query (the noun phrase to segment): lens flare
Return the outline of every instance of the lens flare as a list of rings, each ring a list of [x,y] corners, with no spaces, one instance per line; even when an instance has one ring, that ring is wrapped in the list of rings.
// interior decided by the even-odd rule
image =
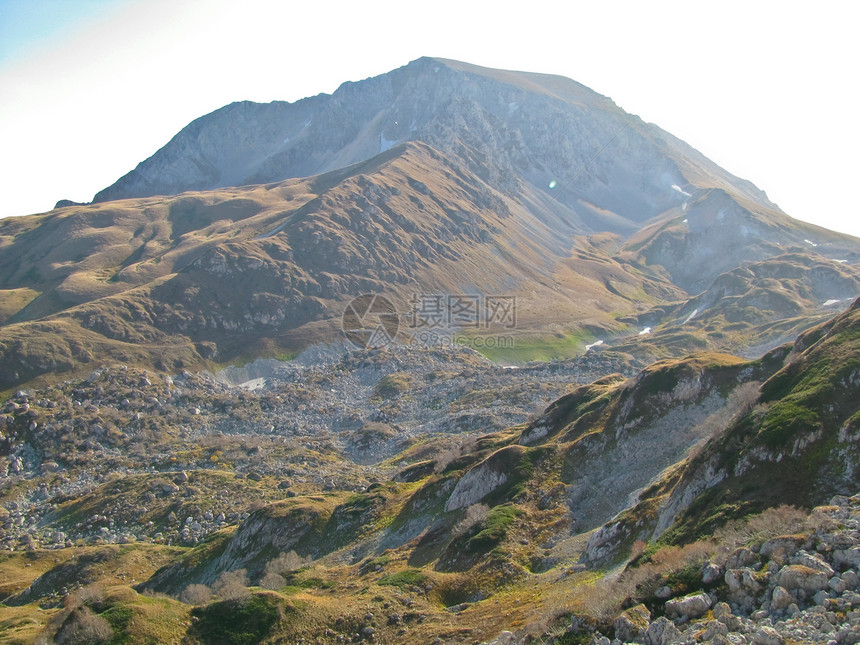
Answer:
[[[557,185],[557,184],[556,180],[551,180],[548,185],[549,188],[552,189],[556,187]]]

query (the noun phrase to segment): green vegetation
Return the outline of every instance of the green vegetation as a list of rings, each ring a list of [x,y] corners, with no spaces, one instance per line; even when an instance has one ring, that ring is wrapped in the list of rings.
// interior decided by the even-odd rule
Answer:
[[[519,334],[508,337],[503,335],[483,337],[465,335],[458,337],[458,342],[477,351],[488,359],[501,364],[524,364],[534,361],[548,361],[573,357],[582,354],[586,345],[594,341],[594,337],[586,332],[576,332],[574,333],[559,333],[551,335],[529,335]]]
[[[524,510],[512,505],[501,505],[491,509],[487,517],[481,522],[478,532],[466,542],[466,548],[471,552],[485,552],[493,548],[503,540],[517,519],[524,516]]]
[[[379,585],[400,587],[421,586],[427,581],[427,575],[416,569],[407,569],[402,571],[383,576],[378,582]]]
[[[193,631],[197,634],[205,645],[256,645],[266,638],[277,623],[285,607],[284,601],[276,594],[268,593],[258,593],[245,600],[223,601],[192,610],[192,615],[198,619]]]
[[[384,399],[392,399],[398,397],[409,389],[413,380],[410,374],[402,372],[397,372],[383,377],[377,384],[374,391],[375,396]]]

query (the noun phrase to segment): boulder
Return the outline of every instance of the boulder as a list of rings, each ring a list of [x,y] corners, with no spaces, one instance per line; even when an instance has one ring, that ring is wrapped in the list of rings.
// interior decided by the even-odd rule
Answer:
[[[711,607],[711,599],[705,592],[700,592],[682,597],[673,599],[666,602],[665,609],[667,615],[688,618],[698,618],[705,614]]]
[[[711,584],[716,582],[723,577],[724,573],[722,567],[713,563],[709,563],[703,568],[702,575],[702,580],[704,584]]]
[[[650,625],[644,637],[644,641],[645,645],[671,645],[682,638],[681,632],[675,627],[673,622],[664,617],[660,617]]]
[[[783,610],[796,601],[796,600],[783,586],[776,586],[772,592],[771,605],[770,604],[772,610]]]
[[[784,640],[774,628],[767,626],[762,626],[755,635],[752,640],[753,645],[783,645]]]
[[[803,547],[807,540],[806,536],[800,535],[785,535],[773,538],[763,543],[760,548],[760,552],[761,556],[769,558],[774,555],[783,555],[787,557],[794,555],[797,551]]]
[[[801,551],[792,558],[791,563],[792,564],[802,565],[827,574],[828,578],[832,577],[834,574],[832,567],[820,557],[804,551]]]
[[[748,595],[760,593],[762,586],[756,579],[754,572],[748,568],[742,568],[738,569],[727,569],[724,579],[732,595]]]
[[[854,568],[860,566],[860,547],[854,547],[849,549],[841,549],[833,551],[832,559],[835,564],[840,567],[845,568],[849,567]]]
[[[814,592],[827,588],[830,576],[826,573],[806,566],[797,564],[799,565],[789,565],[783,568],[778,575],[777,584],[789,591],[801,590],[805,591]]]
[[[622,612],[615,620],[615,637],[623,642],[639,641],[647,631],[649,626],[651,616],[649,611],[643,604],[639,604]]]
[[[739,569],[751,566],[759,561],[759,556],[749,549],[744,547],[740,547],[731,553],[728,557],[726,563],[726,569]]]

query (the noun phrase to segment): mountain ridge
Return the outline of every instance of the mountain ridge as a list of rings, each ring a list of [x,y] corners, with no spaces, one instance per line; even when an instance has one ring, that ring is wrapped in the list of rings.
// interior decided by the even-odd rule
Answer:
[[[148,178],[147,167],[168,164],[174,183],[190,172],[191,183],[172,185],[161,193],[174,194],[183,190],[215,188],[238,183],[261,183],[323,172],[371,157],[393,143],[417,138],[446,153],[460,153],[480,177],[482,163],[493,173],[493,167],[530,175],[528,182],[545,190],[551,179],[562,185],[574,175],[581,181],[590,178],[593,163],[600,167],[602,150],[613,143],[623,144],[621,151],[635,163],[636,155],[649,154],[648,146],[679,154],[683,164],[701,176],[710,176],[711,185],[726,185],[767,208],[776,208],[761,191],[717,167],[693,149],[658,128],[624,112],[609,99],[569,79],[557,76],[489,69],[445,59],[421,58],[399,69],[363,81],[343,83],[332,95],[319,95],[290,104],[275,102],[269,104],[235,103],[196,120],[158,152],[114,185],[97,194],[95,201],[154,194],[158,173]],[[560,120],[558,133],[532,132],[531,111],[520,118],[522,110],[548,111]],[[661,189],[673,194],[670,185],[684,185],[678,166],[663,165],[668,181]],[[606,119],[597,131],[592,124],[568,142],[571,133],[583,127],[582,117],[601,113]],[[254,158],[257,170],[247,170],[245,180],[236,180],[230,168]],[[247,129],[246,111],[271,112],[252,132]],[[209,128],[218,128],[232,145],[222,154],[215,138],[204,135]],[[496,188],[513,188],[509,181],[497,174],[491,182]],[[236,116],[225,131],[221,115]],[[183,158],[193,161],[193,166],[177,166]],[[218,166],[231,177],[215,177]],[[513,155],[501,152],[504,145],[512,146]],[[543,166],[556,156],[555,169]],[[594,203],[613,198],[605,192]],[[235,160],[222,156],[235,149]],[[615,182],[614,189],[623,188],[623,182]]]

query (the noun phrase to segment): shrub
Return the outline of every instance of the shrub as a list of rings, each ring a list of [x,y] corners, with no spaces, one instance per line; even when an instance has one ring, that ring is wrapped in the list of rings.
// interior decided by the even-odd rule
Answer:
[[[224,600],[230,600],[241,601],[247,599],[250,593],[247,587],[250,583],[247,572],[244,568],[234,571],[223,572],[216,581],[213,586],[213,590],[218,597]]]
[[[260,587],[271,590],[277,590],[286,586],[286,579],[281,574],[270,572],[264,575],[260,582]]]
[[[271,573],[280,575],[282,576],[307,566],[312,560],[312,558],[299,556],[294,549],[287,553],[282,553],[276,558],[268,562],[265,567],[265,574]]]
[[[86,605],[91,607],[100,605],[104,600],[104,590],[99,584],[90,584],[75,591],[66,598],[64,605],[67,610],[72,610],[83,605]]]
[[[110,641],[114,637],[114,632],[107,620],[95,614],[85,606],[80,606],[72,611],[63,623],[55,638],[57,645],[94,645]]]
[[[766,509],[759,514],[751,515],[743,519],[729,521],[726,525],[715,532],[715,538],[728,548],[763,542],[778,536],[798,533],[808,528],[809,517],[807,513],[792,506],[782,505]]]
[[[490,510],[487,516],[483,521],[477,534],[470,538],[466,544],[466,549],[471,552],[481,552],[486,551],[496,546],[506,537],[508,529],[513,525],[516,519],[524,515],[523,511],[515,506],[501,505]]]
[[[201,636],[204,643],[218,643],[222,645],[254,645],[261,642],[266,638],[281,616],[282,608],[270,594],[259,594],[250,597],[246,602],[238,604],[216,603],[193,610],[192,615],[196,616],[199,620],[194,630]]]
[[[183,591],[181,594],[180,599],[183,603],[194,605],[202,605],[207,603],[211,600],[213,595],[211,590],[208,586],[201,584],[189,584]]]

